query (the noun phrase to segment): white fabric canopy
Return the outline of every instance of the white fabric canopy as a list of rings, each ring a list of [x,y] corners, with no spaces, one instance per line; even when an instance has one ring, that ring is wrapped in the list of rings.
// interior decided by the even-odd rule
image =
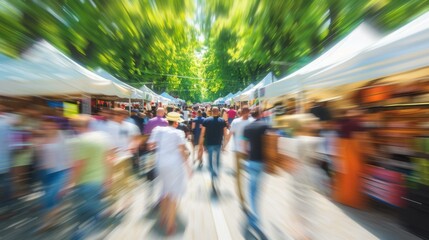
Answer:
[[[158,101],[158,94],[157,94],[151,89],[145,85],[144,85],[139,89],[142,90],[145,94],[145,95],[144,99],[148,101]]]
[[[102,69],[99,69],[95,72],[99,75],[109,80],[113,81],[113,82],[122,86],[125,88],[129,89],[131,92],[131,98],[134,99],[144,99],[145,95],[143,91],[136,88],[128,84],[121,81],[109,73]]]
[[[28,51],[24,54],[23,59],[16,60],[5,57],[0,58],[0,82],[2,87],[0,91],[0,95],[9,96],[44,96],[86,94],[91,95],[103,95],[116,96],[126,98],[130,96],[131,92],[127,89],[86,69],[73,61],[47,42],[43,41],[37,43]]]
[[[364,23],[360,25],[346,37],[316,59],[300,69],[280,80],[269,85],[265,89],[265,97],[268,98],[275,97],[299,91],[303,88],[300,86],[305,84],[303,80],[316,73],[321,71],[334,64],[356,55],[380,39],[380,36],[370,27]]]
[[[305,82],[311,88],[316,88],[336,86],[356,82],[367,80],[372,80],[429,66],[429,11],[408,24],[388,35],[364,51],[362,53],[332,66],[319,73],[315,74]]]
[[[159,96],[161,96],[167,99],[171,102],[173,103],[177,103],[178,102],[176,98],[172,97],[171,95],[166,92],[164,92]]]
[[[233,101],[234,101],[234,97],[235,98],[241,94],[241,91],[238,91],[238,92],[234,94],[230,97],[226,99],[225,100],[226,103],[229,104]]]
[[[258,97],[259,95],[259,90],[264,87],[274,82],[275,82],[276,79],[272,73],[270,72],[258,83],[254,86],[248,90],[244,92],[240,95],[240,101],[249,101]]]
[[[252,84],[251,84],[243,90],[242,91],[240,94],[237,95],[232,99],[236,102],[245,101],[244,99],[243,101],[241,96],[256,85]]]

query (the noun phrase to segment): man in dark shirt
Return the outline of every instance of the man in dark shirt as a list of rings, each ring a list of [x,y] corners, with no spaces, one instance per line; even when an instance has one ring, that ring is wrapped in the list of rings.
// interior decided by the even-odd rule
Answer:
[[[313,102],[313,106],[310,110],[310,114],[311,113],[318,118],[319,118],[320,121],[329,121],[332,119],[330,110],[329,109],[326,102],[321,102],[315,101]]]
[[[227,137],[227,125],[225,121],[219,116],[219,110],[216,106],[212,110],[213,116],[205,119],[202,125],[199,145],[202,146],[204,145],[208,152],[209,168],[211,173],[212,185],[213,190],[215,190],[214,182],[217,178],[219,174],[220,160],[221,149],[224,149],[227,143],[223,141],[225,135]],[[199,148],[199,156],[203,156],[202,155],[203,148]],[[213,162],[213,158],[216,153],[216,162],[214,166]],[[222,142],[224,144],[222,147]]]
[[[244,148],[247,152],[248,156],[248,159],[246,163],[246,167],[250,177],[249,184],[249,201],[251,210],[248,214],[249,225],[260,235],[261,239],[266,239],[265,235],[262,231],[259,224],[259,219],[257,209],[257,202],[261,178],[265,165],[263,155],[263,150],[262,145],[263,137],[265,133],[270,127],[266,122],[262,121],[262,115],[259,107],[255,107],[252,111],[252,117],[256,120],[250,124],[245,127],[243,136],[244,138]]]
[[[131,115],[130,118],[134,120],[135,124],[139,129],[142,134],[144,131],[143,119],[138,115],[140,114],[139,111],[136,109],[135,109],[131,111]]]

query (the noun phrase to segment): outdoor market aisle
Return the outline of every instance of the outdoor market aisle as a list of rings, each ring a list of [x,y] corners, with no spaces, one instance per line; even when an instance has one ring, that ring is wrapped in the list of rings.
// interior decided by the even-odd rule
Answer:
[[[122,223],[108,235],[108,239],[233,239],[246,239],[254,239],[249,233],[245,233],[245,217],[239,207],[238,199],[236,195],[232,153],[228,151],[222,155],[222,172],[217,196],[212,193],[209,174],[205,164],[203,169],[195,171],[193,176],[189,183],[187,192],[181,202],[179,216],[179,221],[177,234],[167,238],[160,228],[156,211],[144,211],[148,205],[148,195],[153,198],[153,194],[148,193],[148,188],[145,183],[136,192],[136,198],[132,207]],[[297,226],[292,201],[291,181],[294,181],[289,174],[285,173],[280,176],[264,175],[260,205],[262,216],[262,224],[269,239],[295,239]],[[397,227],[396,232],[385,236],[375,236],[347,215],[348,211],[339,208],[325,197],[313,191],[309,198],[315,205],[311,219],[315,224],[316,239],[419,239]],[[368,214],[374,220],[378,217]]]

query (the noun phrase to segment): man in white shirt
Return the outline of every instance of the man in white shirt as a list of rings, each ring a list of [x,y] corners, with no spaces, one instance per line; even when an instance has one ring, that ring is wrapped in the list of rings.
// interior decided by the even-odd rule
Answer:
[[[246,152],[243,148],[243,138],[244,128],[248,125],[254,120],[250,118],[250,110],[248,106],[244,106],[241,110],[241,117],[233,120],[231,124],[230,132],[227,139],[229,140],[232,135],[234,140],[233,151],[235,152],[236,166],[236,179],[237,189],[240,200],[241,207],[244,209],[245,205],[244,204],[244,198],[242,190],[241,181],[241,160],[246,160],[246,156],[245,152]]]
[[[138,136],[141,136],[139,129],[135,124],[125,121],[128,117],[128,111],[121,109],[113,109],[113,116],[112,121],[108,121],[105,127],[104,131],[111,135],[116,151],[116,156],[123,159],[126,158],[130,158],[134,154],[137,149]]]

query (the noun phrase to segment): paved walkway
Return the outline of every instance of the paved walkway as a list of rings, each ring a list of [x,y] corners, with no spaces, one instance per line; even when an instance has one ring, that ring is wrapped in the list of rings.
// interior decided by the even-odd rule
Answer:
[[[251,233],[245,231],[245,217],[240,209],[237,195],[235,190],[234,163],[231,152],[227,151],[222,155],[222,167],[218,195],[212,193],[209,173],[205,165],[201,170],[196,169],[193,176],[189,182],[187,192],[181,201],[178,219],[178,230],[176,235],[167,237],[159,227],[158,212],[150,207],[157,199],[159,187],[153,187],[147,182],[142,181],[137,189],[131,193],[131,205],[126,215],[119,221],[111,221],[90,239],[130,239],[180,239],[211,240],[219,239],[223,240],[256,239]],[[331,240],[340,239],[363,239],[367,240],[376,239],[419,239],[413,235],[408,233],[393,221],[386,217],[376,213],[359,211],[335,204],[319,193],[312,192],[308,199],[312,202],[311,217],[315,239],[327,239]],[[299,226],[296,212],[293,206],[293,197],[291,187],[292,178],[287,172],[278,176],[264,175],[263,186],[260,202],[261,217],[263,227],[269,239],[280,240],[297,239],[299,235]],[[27,212],[0,223],[0,239],[67,239],[73,226],[67,211],[60,221],[68,221],[69,223],[50,232],[40,235],[36,235],[32,232],[40,219],[35,215]],[[32,197],[37,199],[37,194]]]

